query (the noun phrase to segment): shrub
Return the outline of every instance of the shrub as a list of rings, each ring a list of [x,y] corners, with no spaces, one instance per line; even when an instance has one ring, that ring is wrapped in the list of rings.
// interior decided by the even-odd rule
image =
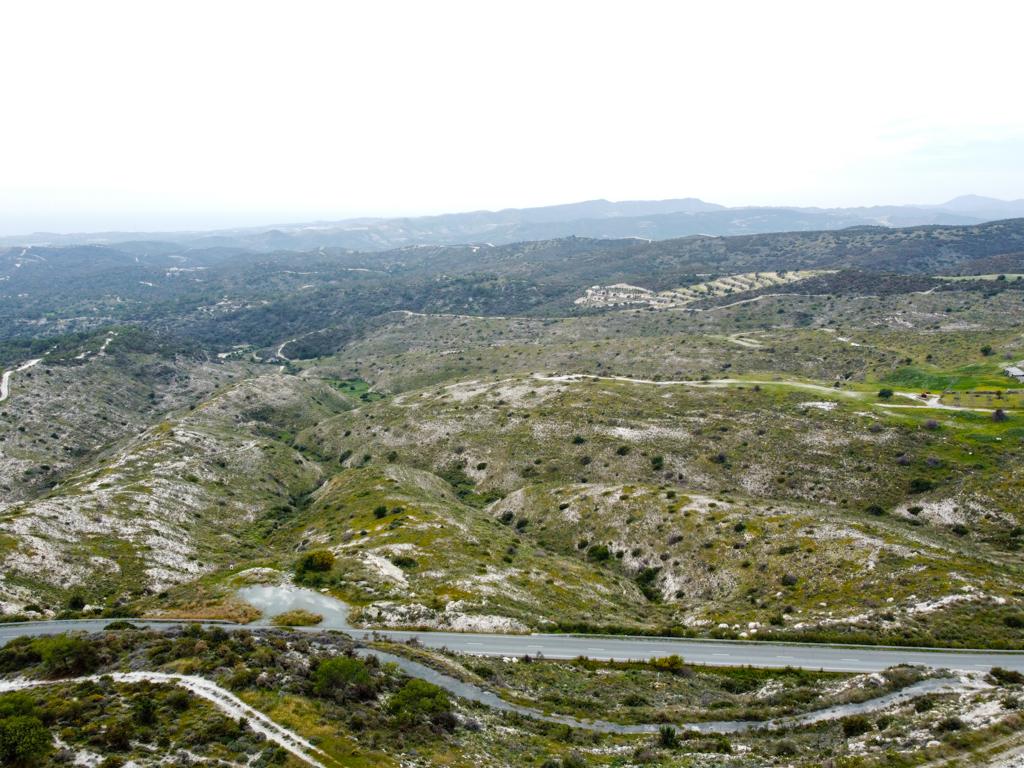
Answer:
[[[588,559],[597,562],[603,562],[610,559],[610,552],[607,546],[603,544],[598,544],[593,546],[588,550],[587,555]]]
[[[276,626],[294,627],[295,626],[314,626],[322,622],[323,618],[322,615],[302,609],[295,609],[279,614],[273,618],[272,623]]]
[[[658,745],[664,748],[673,748],[677,746],[678,738],[676,729],[670,725],[663,725],[659,728]]]
[[[628,455],[631,451],[630,447],[625,445],[620,445],[616,450],[616,455],[620,456],[624,456]]]
[[[660,471],[664,466],[664,457],[660,455],[656,455],[651,457],[650,461],[653,470]]]
[[[646,599],[652,602],[656,602],[660,600],[661,594],[655,583],[658,575],[661,569],[658,567],[645,567],[636,576],[636,581],[639,588]]]
[[[333,553],[327,550],[313,550],[304,554],[299,560],[296,566],[297,576],[301,576],[308,573],[321,573],[329,571],[333,568],[335,559]]]
[[[117,631],[134,630],[139,629],[135,625],[128,621],[124,620],[114,620],[103,627],[104,631]]]
[[[51,637],[40,638],[33,642],[39,653],[45,673],[52,677],[67,677],[86,674],[94,670],[97,664],[97,658],[92,645],[82,637],[71,635],[59,635]]]
[[[794,757],[798,755],[798,747],[792,740],[784,739],[776,744],[774,751],[774,755],[781,757]]]
[[[958,717],[952,716],[944,719],[939,722],[936,727],[936,730],[941,733],[951,732],[961,730],[964,726],[964,722]]]
[[[996,666],[991,669],[990,676],[1000,685],[1014,685],[1024,683],[1024,675],[1019,672]]]
[[[894,396],[893,390],[888,388],[881,388],[878,393],[878,397],[882,399],[888,399]]]
[[[784,586],[790,587],[795,586],[798,582],[798,578],[794,574],[788,573],[782,576],[780,580],[781,584]]]
[[[14,767],[39,765],[44,757],[52,748],[52,741],[49,731],[37,717],[29,715],[17,715],[0,720],[0,764]]]
[[[134,721],[140,725],[146,726],[155,724],[157,720],[157,708],[154,699],[147,695],[143,694],[135,697],[132,701],[133,715]]]
[[[843,719],[842,726],[844,737],[849,738],[854,738],[868,732],[872,729],[872,725],[868,718],[862,715],[855,715]]]
[[[388,512],[387,507],[383,505],[378,505],[373,511],[375,518],[380,519],[386,516]]]
[[[933,482],[927,479],[921,478],[915,478],[910,481],[909,488],[909,492],[914,494],[923,493],[931,490],[935,487]]]
[[[415,568],[419,563],[412,557],[405,555],[397,555],[391,558],[391,562],[400,568],[407,569]]]
[[[391,697],[387,705],[387,711],[394,716],[399,722],[412,723],[420,722],[426,719],[434,720],[441,716],[451,713],[451,703],[447,693],[442,688],[420,679],[412,678]]]
[[[319,696],[334,698],[341,701],[352,699],[361,700],[372,698],[375,694],[375,689],[370,672],[365,663],[358,658],[346,656],[338,656],[320,662],[312,674],[313,692]]]
[[[649,665],[654,669],[661,672],[665,672],[677,676],[686,676],[690,670],[686,665],[684,659],[678,655],[674,654],[669,656],[650,660]]]
[[[994,412],[992,416],[993,421],[998,422],[1004,422],[1010,418],[1002,408],[997,408]]]
[[[928,712],[934,708],[935,702],[933,698],[929,696],[925,696],[915,700],[914,707],[915,712],[920,713]]]
[[[72,594],[69,598],[67,604],[68,609],[72,611],[80,611],[86,606],[85,598],[80,594]]]

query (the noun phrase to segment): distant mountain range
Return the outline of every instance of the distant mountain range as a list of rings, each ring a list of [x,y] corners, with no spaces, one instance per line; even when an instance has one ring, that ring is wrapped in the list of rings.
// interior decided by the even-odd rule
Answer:
[[[544,207],[482,211],[407,218],[364,218],[273,226],[186,232],[116,232],[69,234],[41,233],[0,238],[0,246],[111,244],[152,240],[188,248],[223,248],[261,251],[308,250],[326,247],[366,251],[382,251],[406,246],[478,243],[500,244],[574,236],[605,239],[628,238],[660,240],[697,235],[719,236],[784,232],[835,230],[863,226],[903,227],[929,225],[966,225],[1024,216],[1024,199],[1009,201],[966,194],[939,205],[883,206],[848,208],[760,207],[727,207],[693,198],[652,201],[591,201]]]

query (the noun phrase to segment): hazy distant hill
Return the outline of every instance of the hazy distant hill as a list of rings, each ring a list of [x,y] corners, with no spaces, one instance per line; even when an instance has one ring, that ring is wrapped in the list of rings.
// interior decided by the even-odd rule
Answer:
[[[381,251],[409,245],[446,245],[466,243],[500,244],[565,237],[670,239],[692,235],[735,235],[777,232],[833,230],[865,225],[895,227],[976,224],[1000,219],[1024,216],[1024,200],[1006,201],[966,195],[940,205],[861,207],[857,208],[727,207],[690,198],[655,201],[590,201],[545,207],[470,212],[406,218],[367,218],[209,231],[152,233],[112,232],[63,235],[48,233],[0,238],[0,245],[55,245],[114,244],[130,241],[162,241],[195,248],[219,247],[262,251],[340,248],[362,251]]]

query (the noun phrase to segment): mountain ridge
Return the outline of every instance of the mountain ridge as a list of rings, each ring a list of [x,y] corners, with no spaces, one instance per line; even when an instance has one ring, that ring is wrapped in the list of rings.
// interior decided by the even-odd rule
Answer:
[[[1007,201],[966,194],[937,205],[883,205],[840,208],[788,206],[724,206],[692,197],[661,200],[615,200],[597,199],[550,206],[473,211],[410,217],[363,217],[248,227],[171,232],[115,231],[88,233],[42,233],[0,237],[0,245],[15,246],[44,245],[107,245],[140,240],[167,242],[195,248],[224,247],[263,251],[282,249],[297,250],[334,247],[365,251],[383,251],[406,245],[452,245],[464,243],[500,244],[572,236],[663,240],[700,234],[721,236],[791,231],[834,230],[867,225],[895,227],[935,225],[964,225],[1024,216],[1024,200]]]

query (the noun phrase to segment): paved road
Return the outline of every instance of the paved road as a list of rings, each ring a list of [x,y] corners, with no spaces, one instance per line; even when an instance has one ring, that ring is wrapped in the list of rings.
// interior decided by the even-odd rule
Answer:
[[[574,658],[582,655],[597,659],[640,660],[678,654],[690,663],[716,665],[746,665],[769,668],[791,666],[847,672],[875,672],[902,663],[974,671],[986,670],[996,665],[1024,672],[1024,653],[953,651],[933,651],[921,649],[723,641],[662,638],[548,635],[506,635],[443,633],[383,632],[399,642],[416,636],[423,645],[435,648],[442,647],[471,654],[515,656],[540,653],[549,658]],[[357,629],[353,633],[358,639],[363,635]]]
[[[506,635],[434,632],[386,631],[376,635],[401,642],[415,637],[425,646],[488,656],[544,655],[549,658],[572,658],[586,656],[596,659],[641,660],[679,654],[689,663],[715,665],[746,665],[769,668],[790,666],[848,672],[876,672],[898,664],[921,664],[939,668],[980,671],[999,666],[1024,672],[1024,652],[930,650],[906,648],[719,641],[662,638],[556,635],[550,634]],[[23,635],[37,636],[72,631],[100,631],[109,620],[81,620],[0,624],[0,645]],[[171,626],[177,622],[132,621],[134,625],[157,628]],[[373,636],[364,630],[346,629],[357,639]],[[312,633],[341,628],[330,625],[303,629]],[[237,625],[222,625],[233,630],[242,629]]]

